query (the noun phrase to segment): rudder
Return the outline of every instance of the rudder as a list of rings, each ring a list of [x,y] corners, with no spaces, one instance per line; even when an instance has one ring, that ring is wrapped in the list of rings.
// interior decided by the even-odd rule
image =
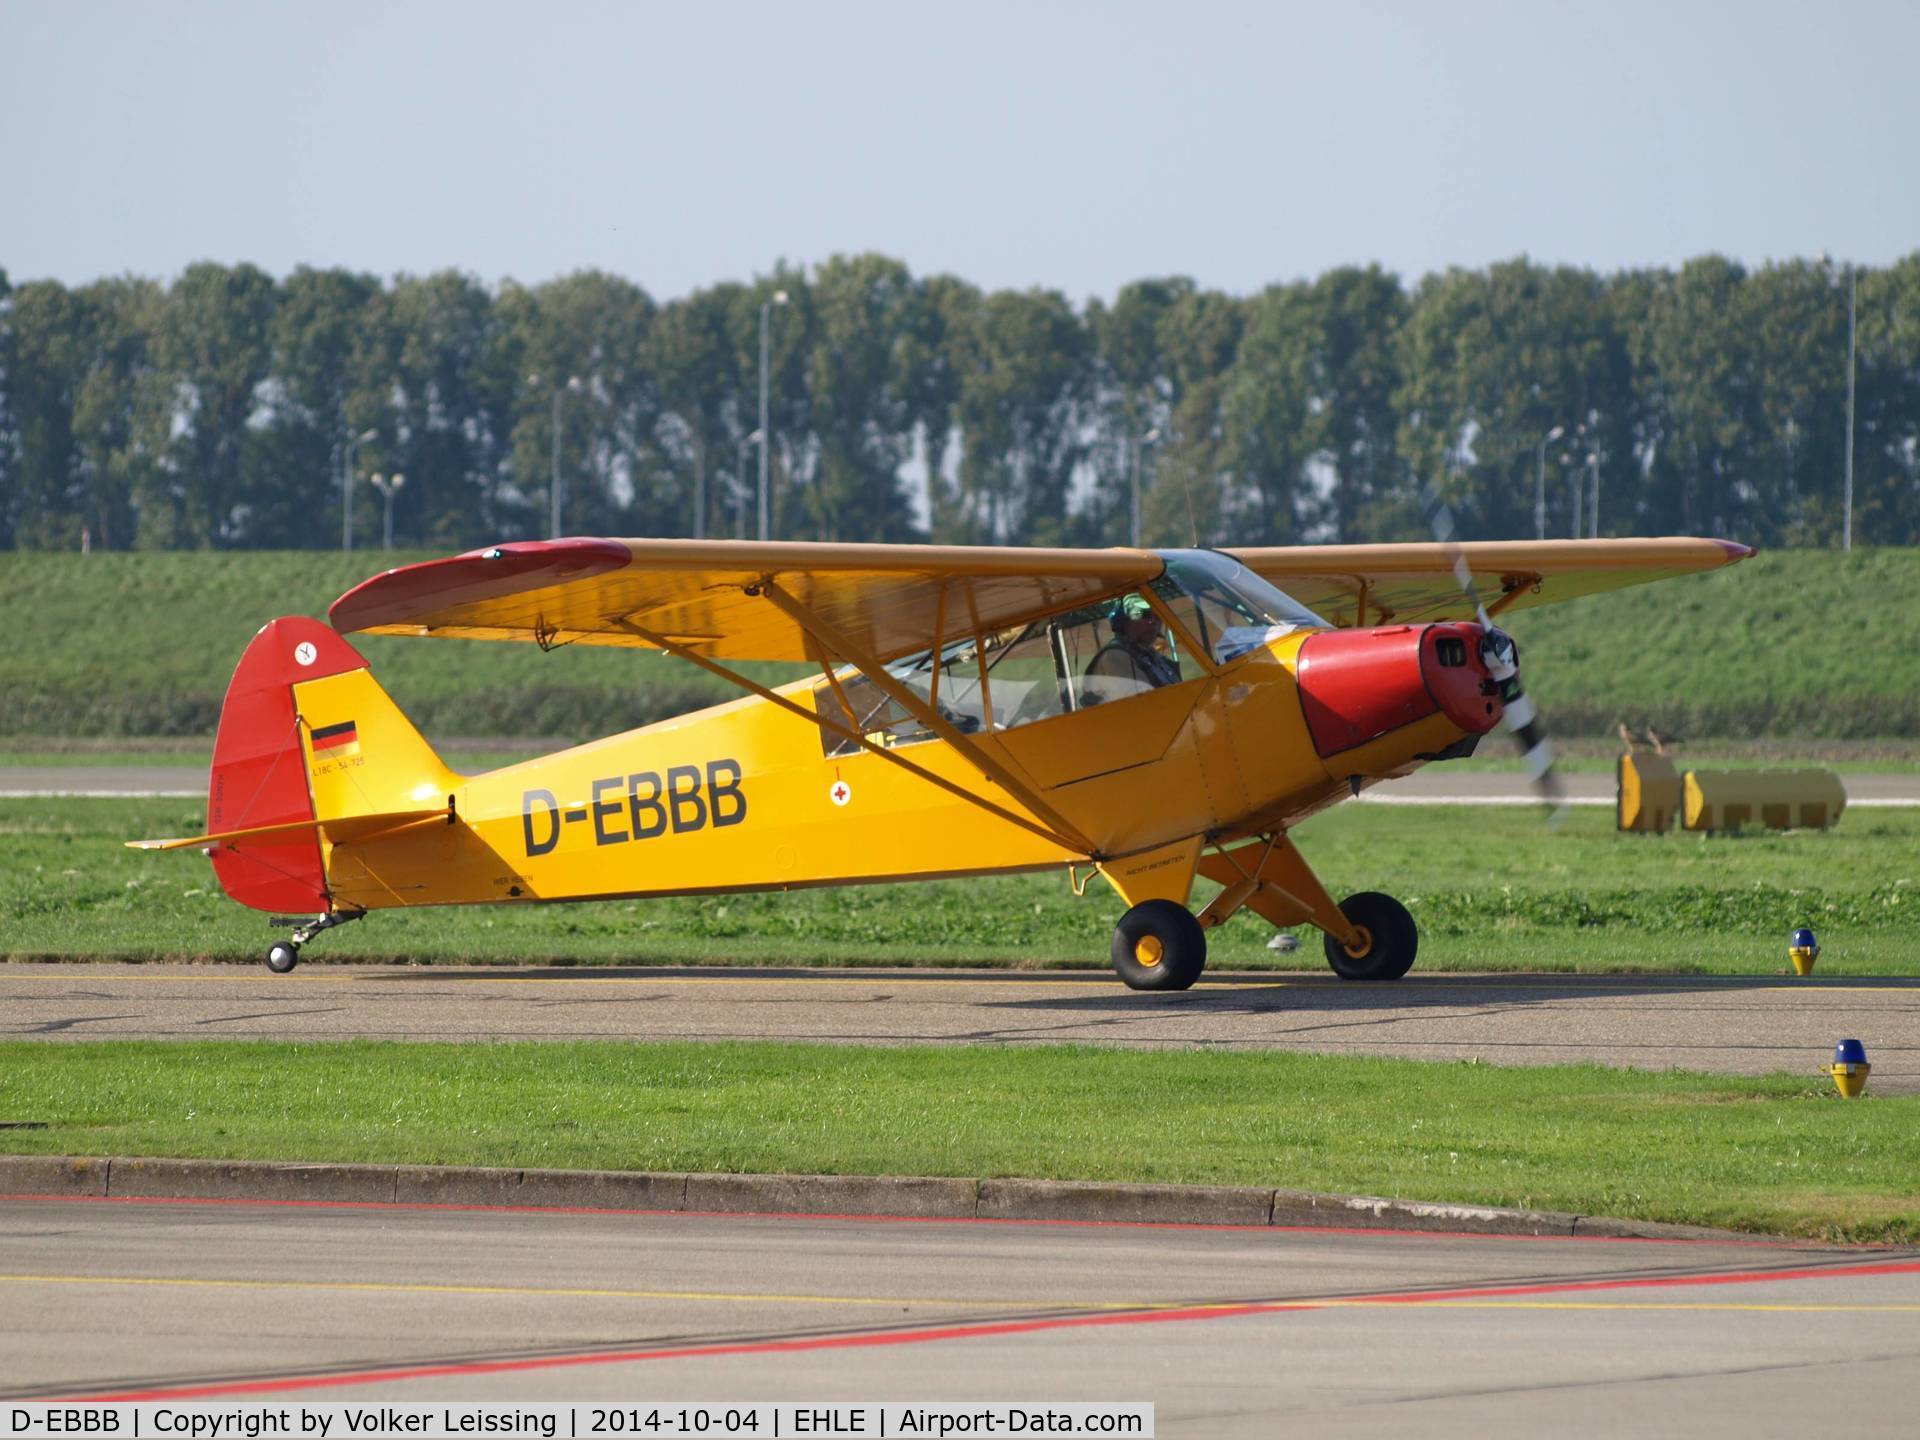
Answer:
[[[329,626],[305,617],[283,617],[261,628],[240,658],[223,704],[209,781],[208,830],[214,833],[400,810],[443,800],[455,778],[370,675],[365,659]],[[213,844],[209,850],[221,887],[236,901],[267,912],[319,913],[331,910],[322,835],[312,833],[240,846]]]

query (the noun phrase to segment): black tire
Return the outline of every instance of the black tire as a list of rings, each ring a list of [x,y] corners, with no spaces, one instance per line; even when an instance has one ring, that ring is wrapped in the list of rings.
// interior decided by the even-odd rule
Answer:
[[[1324,937],[1325,954],[1331,967],[1343,979],[1369,981],[1398,980],[1412,967],[1417,954],[1418,936],[1417,925],[1406,908],[1390,896],[1375,892],[1361,892],[1347,898],[1338,907],[1349,920],[1366,931],[1366,946],[1357,955],[1329,934]]]
[[[265,960],[267,968],[274,974],[287,974],[295,968],[298,958],[298,947],[288,942],[276,942],[268,951]]]
[[[1170,900],[1154,899],[1133,906],[1124,914],[1115,930],[1111,951],[1113,966],[1126,985],[1136,990],[1175,991],[1190,988],[1202,974],[1206,959],[1206,937],[1196,918],[1184,907]]]

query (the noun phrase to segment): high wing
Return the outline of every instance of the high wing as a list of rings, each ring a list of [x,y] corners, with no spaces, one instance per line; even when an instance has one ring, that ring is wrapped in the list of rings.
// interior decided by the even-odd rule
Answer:
[[[1308,608],[1337,626],[1473,618],[1474,610],[1453,573],[1453,546],[1420,543],[1235,549],[1227,552]],[[1467,561],[1475,585],[1492,613],[1546,604],[1728,565],[1752,555],[1751,548],[1721,539],[1676,538],[1463,542],[1457,547]]]
[[[387,571],[336,600],[329,615],[337,631],[658,648],[657,639],[713,660],[808,661],[822,658],[815,634],[793,616],[794,604],[836,632],[865,657],[882,663],[924,649],[936,638],[1000,630],[1145,584],[1162,574],[1163,559],[1150,551],[576,538],[511,543]],[[1226,552],[1332,623],[1343,626],[1472,617],[1453,571],[1453,549],[1435,543],[1237,549]],[[1459,548],[1491,613],[1504,612],[1725,566],[1751,555],[1750,548],[1714,538],[1464,542]],[[767,604],[769,590],[793,603]]]
[[[1148,583],[1163,573],[1163,559],[1150,551],[576,538],[507,544],[387,571],[346,593],[329,610],[337,631],[532,641],[548,647],[572,643],[658,648],[651,636],[715,660],[806,661],[822,658],[816,638],[781,605],[767,603],[773,591],[835,630],[868,658],[882,662],[926,649],[936,636],[956,638],[976,630],[990,633]]]

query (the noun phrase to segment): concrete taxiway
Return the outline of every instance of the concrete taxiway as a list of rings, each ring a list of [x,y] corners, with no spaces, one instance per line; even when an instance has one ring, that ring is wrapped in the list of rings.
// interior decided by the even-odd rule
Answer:
[[[112,1038],[373,1038],[436,1041],[488,1039],[769,1039],[869,1044],[1090,1042],[1148,1048],[1216,1047],[1536,1064],[1578,1062],[1744,1074],[1820,1070],[1840,1037],[1862,1038],[1872,1062],[1876,1094],[1920,1093],[1920,982],[1901,978],[1415,975],[1385,986],[1344,983],[1329,975],[1220,975],[1180,995],[1129,993],[1107,973],[700,970],[309,966],[283,977],[252,967],[0,964],[0,1035],[70,1042]]]
[[[1911,1398],[1920,1383],[1920,1252],[1822,1249],[1781,1244],[1550,1240],[1305,1230],[508,1211],[438,1207],[175,1203],[0,1200],[0,1393],[11,1398],[73,1396],[343,1400],[1009,1399],[1153,1401],[1161,1436],[1473,1435],[1607,1431],[1725,1436],[1844,1429],[1851,1436],[1910,1434]]]

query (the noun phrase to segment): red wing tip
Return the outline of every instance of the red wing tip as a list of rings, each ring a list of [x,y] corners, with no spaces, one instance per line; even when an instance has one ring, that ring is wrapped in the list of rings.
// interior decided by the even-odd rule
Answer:
[[[626,544],[616,540],[593,537],[564,537],[559,539],[505,542],[468,551],[452,558],[456,560],[486,559],[493,560],[534,558],[587,563],[612,559],[624,562],[632,557]],[[424,562],[429,564],[446,562]]]
[[[384,571],[349,590],[329,606],[329,620],[335,630],[343,634],[403,620],[422,603],[463,603],[563,582],[580,575],[603,573],[631,563],[630,547],[618,540],[570,536],[562,539],[507,542]],[[537,575],[536,584],[523,583]]]
[[[1728,563],[1735,562],[1750,558],[1758,552],[1754,547],[1726,540],[1714,540],[1726,552]]]

